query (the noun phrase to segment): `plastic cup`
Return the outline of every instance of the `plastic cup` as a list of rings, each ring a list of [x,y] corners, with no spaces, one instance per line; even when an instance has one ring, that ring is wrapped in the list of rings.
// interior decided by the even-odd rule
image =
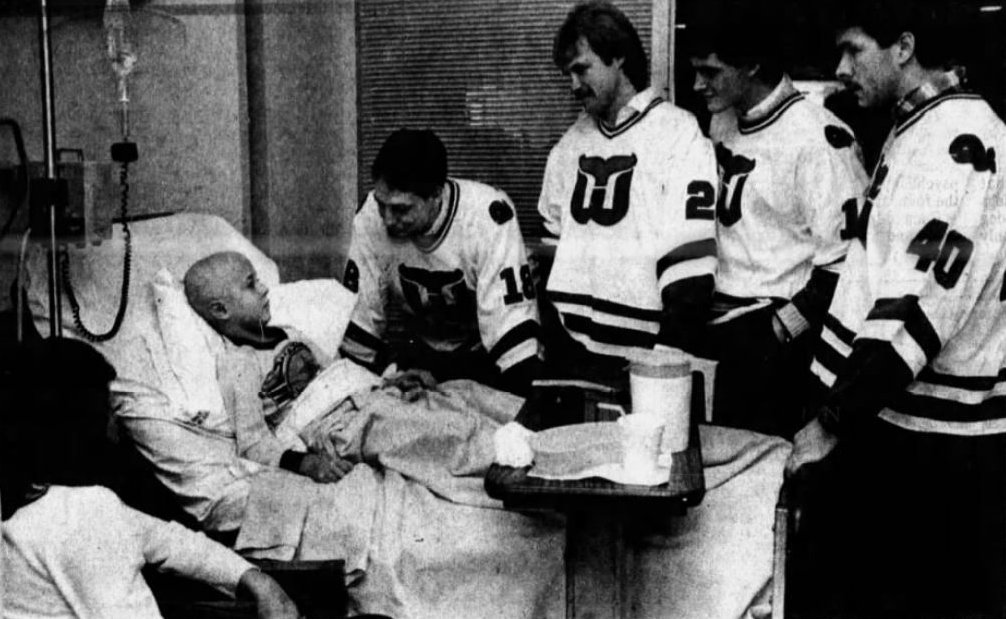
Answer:
[[[673,350],[655,350],[633,359],[630,365],[630,393],[633,413],[656,417],[664,423],[664,430],[660,447],[660,455],[665,456],[685,450],[688,445],[690,424],[691,382],[691,364],[688,358],[681,353]]]
[[[627,478],[631,481],[645,482],[653,478],[658,469],[658,460],[661,436],[664,428],[663,420],[647,415],[630,414],[619,418],[617,422],[621,431],[621,435],[623,451],[623,470]]]

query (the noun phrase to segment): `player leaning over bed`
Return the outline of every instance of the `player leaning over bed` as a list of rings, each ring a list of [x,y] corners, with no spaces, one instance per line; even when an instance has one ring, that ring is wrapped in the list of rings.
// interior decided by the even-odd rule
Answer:
[[[467,377],[516,393],[525,394],[539,367],[538,318],[535,293],[524,244],[512,204],[504,192],[480,183],[448,177],[447,152],[433,131],[401,129],[388,136],[372,165],[374,188],[355,217],[352,243],[343,284],[360,296],[343,344],[343,353],[378,373],[392,359],[402,366],[429,369],[439,380]],[[408,343],[391,348],[387,336],[388,319],[385,303],[390,300],[404,310]]]

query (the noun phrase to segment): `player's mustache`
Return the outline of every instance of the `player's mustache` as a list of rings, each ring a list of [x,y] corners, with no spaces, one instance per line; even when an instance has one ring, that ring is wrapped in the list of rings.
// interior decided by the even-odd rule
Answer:
[[[592,89],[585,87],[583,88],[579,88],[573,91],[573,95],[576,100],[581,100],[593,94]]]

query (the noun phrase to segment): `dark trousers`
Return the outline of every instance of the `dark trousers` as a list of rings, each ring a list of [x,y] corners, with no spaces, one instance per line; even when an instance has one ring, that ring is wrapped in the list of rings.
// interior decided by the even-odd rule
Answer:
[[[1006,617],[1006,436],[960,437],[906,431],[878,419],[868,423],[858,436],[844,438],[834,453],[820,467],[818,476],[809,481],[800,523],[791,590],[796,597],[791,607],[799,618],[819,618],[981,619]]]
[[[805,412],[817,382],[810,371],[813,344],[817,337],[816,332],[805,332],[789,343],[779,342],[772,331],[771,318],[774,308],[769,307],[754,311],[722,324],[708,325],[705,355],[717,361],[713,403],[713,420],[715,424],[746,429],[790,439],[806,423]]]

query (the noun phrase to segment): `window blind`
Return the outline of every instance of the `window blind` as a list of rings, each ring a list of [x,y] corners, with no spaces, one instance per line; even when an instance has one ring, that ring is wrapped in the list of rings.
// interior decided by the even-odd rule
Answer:
[[[548,151],[575,119],[580,109],[570,95],[568,79],[561,76],[551,59],[553,38],[573,3],[545,0],[358,0],[358,109],[359,183],[361,203],[371,187],[370,166],[381,144],[392,131],[402,127],[433,129],[447,146],[450,176],[476,180],[504,189],[514,202],[525,239],[538,238],[541,230],[537,201]],[[649,54],[652,0],[628,0],[617,3],[637,28]]]

